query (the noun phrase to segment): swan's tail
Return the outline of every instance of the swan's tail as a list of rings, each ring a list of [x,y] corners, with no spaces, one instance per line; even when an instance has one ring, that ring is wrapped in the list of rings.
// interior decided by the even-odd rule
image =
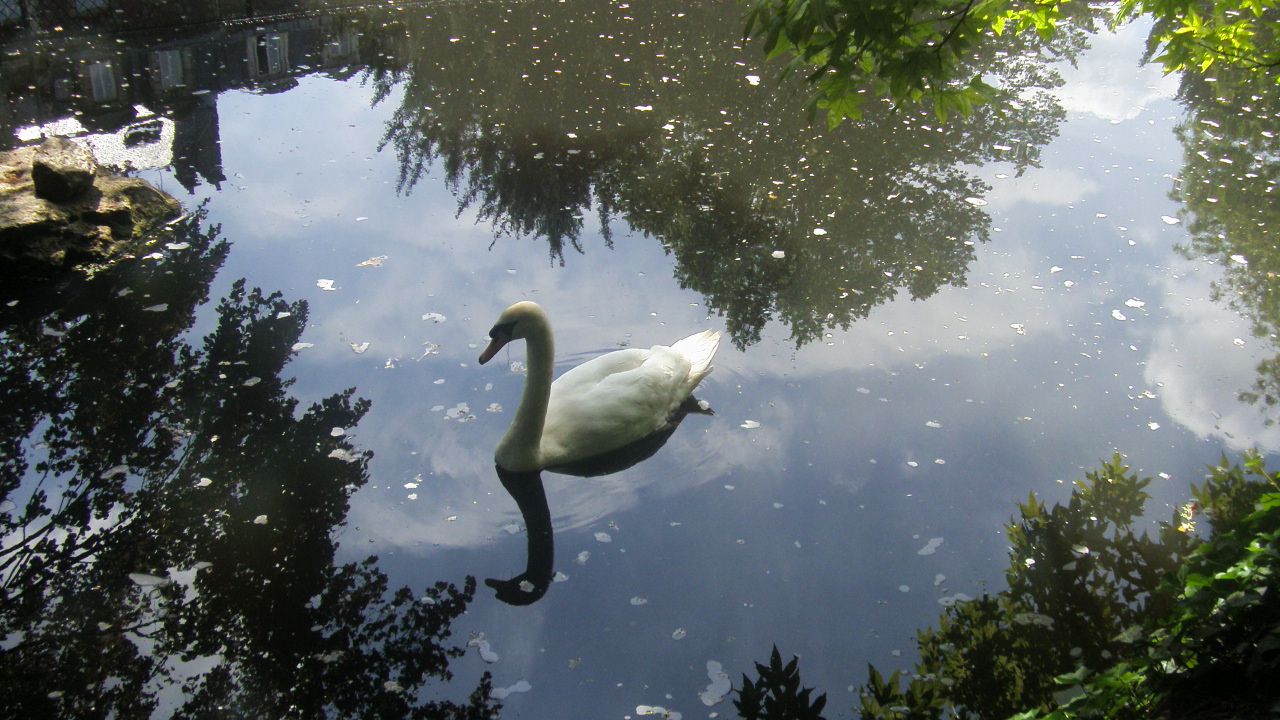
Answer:
[[[673,344],[672,348],[690,361],[691,365],[690,377],[695,379],[693,386],[712,371],[711,361],[717,350],[721,333],[711,330],[707,330],[682,339]]]

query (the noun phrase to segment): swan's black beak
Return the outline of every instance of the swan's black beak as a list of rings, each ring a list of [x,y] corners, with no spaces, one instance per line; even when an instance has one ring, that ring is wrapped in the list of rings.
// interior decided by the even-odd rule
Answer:
[[[515,326],[515,321],[498,323],[490,330],[489,335],[491,339],[489,344],[479,357],[479,363],[483,365],[489,361],[502,347],[513,339]]]
[[[483,365],[488,362],[509,340],[501,337],[494,337],[480,355],[478,362]]]

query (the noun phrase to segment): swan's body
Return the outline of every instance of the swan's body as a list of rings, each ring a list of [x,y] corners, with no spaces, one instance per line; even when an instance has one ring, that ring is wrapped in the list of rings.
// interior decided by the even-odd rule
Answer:
[[[600,356],[570,370],[553,383],[554,347],[550,323],[544,310],[533,302],[520,302],[504,310],[490,334],[491,342],[479,358],[485,364],[507,341],[526,339],[528,372],[522,397],[509,429],[497,446],[495,460],[500,469],[515,473],[580,466],[585,462],[628,447],[643,446],[645,439],[671,429],[688,410],[691,392],[712,369],[710,362],[718,346],[719,332],[705,331],[676,342],[673,346],[654,346],[648,349],[625,349]],[[575,474],[598,474],[566,470]]]

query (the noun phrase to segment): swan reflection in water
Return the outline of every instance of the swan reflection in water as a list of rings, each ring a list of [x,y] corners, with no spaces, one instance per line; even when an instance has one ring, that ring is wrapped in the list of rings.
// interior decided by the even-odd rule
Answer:
[[[517,339],[526,340],[528,372],[520,401],[509,428],[495,449],[495,468],[505,489],[514,497],[528,531],[528,560],[525,572],[509,580],[485,580],[500,600],[513,604],[529,604],[542,597],[552,579],[554,550],[550,515],[541,478],[542,470],[587,477],[611,474],[630,467],[658,452],[688,413],[711,414],[707,406],[691,396],[694,389],[712,369],[711,362],[719,343],[719,332],[705,331],[680,340],[669,347],[630,348],[608,353],[575,367],[553,382],[554,346],[549,318],[538,304],[525,301],[505,309],[489,333],[491,341],[479,358],[481,365],[489,361],[505,344]]]

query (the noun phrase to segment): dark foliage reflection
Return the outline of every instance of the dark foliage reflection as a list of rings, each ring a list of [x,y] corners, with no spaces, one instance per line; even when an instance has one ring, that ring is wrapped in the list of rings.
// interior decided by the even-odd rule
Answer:
[[[660,241],[675,256],[680,283],[703,294],[711,308],[723,316],[738,347],[756,342],[770,317],[787,324],[797,346],[813,341],[829,328],[844,327],[903,292],[925,299],[947,285],[963,285],[975,242],[988,240],[990,221],[980,207],[988,187],[964,167],[1008,160],[1019,171],[1037,163],[1040,147],[1055,135],[1064,113],[1045,91],[1060,82],[1040,54],[1071,58],[1082,48],[1091,15],[1066,20],[1051,49],[1026,37],[989,50],[978,61],[995,68],[1006,90],[1001,103],[980,107],[965,121],[900,112],[878,103],[866,108],[866,118],[829,134],[806,124],[799,97],[773,87],[770,70],[742,67],[734,40],[739,8],[732,3],[615,5],[569,2],[508,6],[484,14],[458,7],[387,22],[364,35],[378,100],[403,92],[384,139],[401,159],[400,189],[408,193],[436,162],[461,201],[503,234],[540,236],[548,242],[552,259],[564,263],[566,247],[580,251],[585,217],[594,209],[606,230],[612,218]]]
[[[1212,76],[1188,71],[1184,75],[1179,97],[1189,112],[1174,131],[1184,147],[1183,167],[1171,197],[1185,204],[1179,215],[1192,239],[1182,249],[1187,256],[1204,258],[1224,267],[1224,277],[1213,285],[1213,299],[1224,302],[1252,322],[1254,337],[1280,352],[1280,230],[1280,140],[1277,120],[1280,116],[1280,86],[1271,79],[1221,67]],[[1259,363],[1255,385],[1241,394],[1243,401],[1258,403],[1274,423],[1274,409],[1280,402],[1280,354]]]
[[[390,589],[375,560],[336,566],[334,531],[342,526],[351,494],[367,481],[369,455],[330,431],[355,426],[370,407],[347,389],[300,411],[281,374],[307,321],[307,305],[237,283],[218,305],[216,328],[196,347],[185,334],[230,246],[196,216],[179,223],[163,252],[124,263],[43,303],[23,300],[5,309],[0,344],[0,683],[5,689],[0,713],[7,717],[149,717],[159,706],[177,717],[490,717],[487,674],[466,703],[420,698],[418,692],[428,680],[449,680],[448,662],[462,651],[447,643],[450,622],[464,611],[475,590],[472,578],[461,588],[441,581],[417,594],[408,588]]]

